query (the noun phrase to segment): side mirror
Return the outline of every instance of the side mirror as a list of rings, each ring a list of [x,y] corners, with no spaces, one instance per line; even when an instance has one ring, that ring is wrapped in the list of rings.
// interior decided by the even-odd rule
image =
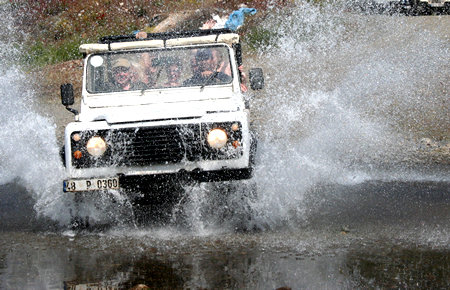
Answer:
[[[69,83],[65,84],[62,84],[60,87],[61,96],[62,104],[67,107],[74,104],[74,100],[73,85]]]
[[[249,77],[250,85],[253,90],[260,90],[264,88],[264,79],[263,72],[261,68],[253,68],[249,70]]]
[[[69,83],[65,84],[62,84],[60,87],[62,104],[65,106],[67,110],[76,115],[78,115],[78,111],[74,109],[69,107],[70,106],[74,104],[74,98],[73,85]]]

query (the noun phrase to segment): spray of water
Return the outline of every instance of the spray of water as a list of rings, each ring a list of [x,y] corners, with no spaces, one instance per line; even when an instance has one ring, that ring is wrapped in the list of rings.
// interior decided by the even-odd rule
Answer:
[[[14,34],[13,23],[3,4],[1,16],[4,21],[2,36],[2,40],[0,44],[2,53],[0,84],[1,95],[0,104],[0,120],[3,128],[0,133],[0,185],[14,182],[26,188],[31,195],[35,202],[34,208],[39,215],[46,216],[63,222],[67,222],[67,215],[63,215],[67,201],[64,195],[57,194],[63,172],[56,143],[55,126],[52,121],[33,111],[35,92],[28,86],[30,82],[29,77],[16,65],[20,46],[10,36]]]
[[[0,132],[0,186],[10,183],[15,183],[26,189],[26,194],[29,194],[34,201],[34,209],[38,217],[49,218],[63,225],[69,225],[73,214],[77,209],[72,195],[62,193],[62,181],[66,176],[60,157],[57,139],[55,134],[56,126],[51,119],[43,116],[34,110],[39,105],[36,101],[38,96],[31,86],[29,76],[20,68],[18,59],[22,48],[20,43],[15,42],[17,32],[14,26],[7,5],[1,5],[1,16],[4,21],[2,26],[0,46],[1,56],[0,70],[2,73],[0,77],[0,121],[3,128]],[[112,204],[121,206],[125,203],[121,194],[114,192],[110,194],[115,199],[102,200],[95,202],[88,199],[79,214],[91,216],[91,221],[113,221],[118,210]]]
[[[448,169],[432,172],[421,162],[425,159],[418,150],[420,138],[429,137],[446,144],[450,122],[448,112],[448,79],[450,72],[448,55],[449,45],[448,39],[432,31],[443,30],[448,23],[428,23],[425,19],[382,15],[366,16],[347,13],[339,5],[326,4],[321,7],[298,0],[295,8],[271,14],[263,25],[264,30],[272,32],[274,41],[270,42],[256,57],[252,66],[263,66],[266,73],[266,87],[264,95],[255,96],[252,101],[255,125],[259,137],[257,170],[253,182],[257,185],[258,201],[251,202],[253,219],[256,224],[272,227],[285,226],[295,226],[305,221],[308,211],[305,200],[319,187],[326,184],[350,185],[372,180],[394,181],[423,180],[448,181]],[[206,187],[191,191],[196,206],[191,206],[197,218],[194,222],[202,229],[208,224],[200,221],[199,208],[205,207],[205,201],[214,190]],[[321,197],[317,196],[314,203],[321,203]]]

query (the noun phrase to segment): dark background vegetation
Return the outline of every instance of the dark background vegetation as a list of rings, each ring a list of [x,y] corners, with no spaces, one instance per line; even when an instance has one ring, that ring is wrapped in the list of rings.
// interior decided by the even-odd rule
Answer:
[[[205,14],[213,14],[226,15],[237,9],[241,3],[258,9],[259,13],[249,18],[240,33],[250,35],[246,38],[250,41],[251,47],[255,47],[258,41],[264,41],[265,33],[257,29],[257,23],[263,19],[268,7],[272,9],[281,7],[291,4],[294,0],[256,0],[250,1],[226,0],[182,0],[178,1],[144,0],[10,0],[17,26],[24,32],[22,42],[25,43],[23,58],[23,63],[35,66],[43,66],[81,58],[78,48],[81,43],[96,42],[102,36],[108,35],[129,34],[136,30],[155,25],[171,13],[187,10],[205,10]]]

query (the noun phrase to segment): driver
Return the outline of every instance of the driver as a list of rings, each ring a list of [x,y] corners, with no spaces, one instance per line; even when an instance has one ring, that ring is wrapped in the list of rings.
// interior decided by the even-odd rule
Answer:
[[[190,78],[184,81],[183,85],[191,86],[211,84],[216,84],[227,83],[231,81],[231,77],[222,72],[218,71],[219,67],[212,53],[211,49],[206,48],[204,49],[200,49],[196,52],[195,56],[195,60],[191,63],[195,65],[195,70],[193,67],[193,76]]]
[[[131,68],[131,64],[127,59],[123,58],[119,58],[113,62],[112,69],[112,78],[115,90],[119,90],[123,91],[134,90],[145,89],[145,84],[141,82],[135,80],[135,75]]]

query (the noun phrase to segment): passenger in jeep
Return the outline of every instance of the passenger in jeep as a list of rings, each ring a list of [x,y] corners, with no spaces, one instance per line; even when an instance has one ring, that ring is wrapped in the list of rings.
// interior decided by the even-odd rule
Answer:
[[[142,56],[141,63],[144,69],[144,75],[142,79],[142,81],[146,84],[148,88],[152,88],[156,86],[156,84],[160,71],[161,68],[156,65],[157,61],[157,57],[155,55],[148,53],[143,53]]]
[[[167,60],[166,67],[167,81],[164,85],[164,87],[176,87],[181,86],[181,81],[180,79],[183,67],[181,62],[179,58],[171,58]]]
[[[130,63],[127,59],[123,58],[119,58],[113,62],[112,69],[112,79],[115,91],[124,91],[144,89],[147,88],[145,84],[139,81],[135,81],[135,76]]]
[[[183,82],[184,85],[189,86],[230,83],[231,77],[222,72],[218,71],[219,67],[212,53],[211,49],[199,49],[195,55],[195,61],[191,62],[195,64],[195,70],[193,67],[193,76]]]
[[[231,69],[229,61],[227,63],[224,59],[222,50],[218,49],[212,49],[212,53],[215,64],[217,67],[217,71],[219,71],[229,76],[231,76]]]

